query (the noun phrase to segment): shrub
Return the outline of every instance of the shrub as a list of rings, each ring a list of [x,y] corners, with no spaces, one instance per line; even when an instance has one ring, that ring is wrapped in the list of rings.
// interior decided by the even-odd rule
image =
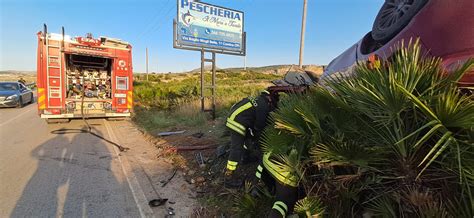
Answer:
[[[298,208],[313,208],[311,214],[319,214],[324,211],[324,215],[332,217],[360,217],[364,216],[391,217],[473,217],[474,206],[474,103],[470,97],[461,95],[457,90],[456,83],[466,71],[473,67],[474,61],[470,60],[451,75],[444,75],[439,58],[423,58],[417,41],[406,47],[401,44],[401,48],[389,62],[376,69],[372,69],[364,65],[357,66],[354,77],[346,78],[334,78],[327,80],[328,90],[317,86],[305,95],[292,95],[282,101],[278,111],[272,114],[272,125],[265,129],[262,149],[275,155],[280,166],[302,179],[300,184],[305,187],[308,198],[313,200],[301,200]]]

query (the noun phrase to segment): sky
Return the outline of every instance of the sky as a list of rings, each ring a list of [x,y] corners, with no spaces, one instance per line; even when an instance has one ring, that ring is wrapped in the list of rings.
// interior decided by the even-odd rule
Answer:
[[[0,70],[36,70],[36,50],[37,42],[36,33],[42,29],[43,23],[48,24],[48,31],[59,33],[63,25],[68,36],[83,36],[90,31],[95,37],[104,36],[121,39],[131,43],[133,47],[133,63],[135,72],[145,72],[145,48],[149,48],[149,72],[182,72],[198,68],[200,64],[200,52],[174,49],[172,43],[172,23],[176,16],[177,0],[81,0],[77,1],[55,0],[0,0]],[[202,0],[204,2],[245,12],[244,29],[247,33],[247,67],[286,64],[298,64],[299,46],[303,0]],[[370,31],[376,15],[384,0],[308,0],[304,56],[304,64],[327,64],[334,58],[359,40]],[[244,66],[244,58],[240,56],[218,54],[216,63],[219,68]]]

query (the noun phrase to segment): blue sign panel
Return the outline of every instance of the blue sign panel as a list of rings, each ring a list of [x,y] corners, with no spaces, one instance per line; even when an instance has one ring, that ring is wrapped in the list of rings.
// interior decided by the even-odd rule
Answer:
[[[190,0],[178,0],[178,6],[176,38],[178,44],[191,47],[215,50],[219,50],[239,53],[243,53],[245,48],[243,36],[243,25],[244,16],[243,12]]]

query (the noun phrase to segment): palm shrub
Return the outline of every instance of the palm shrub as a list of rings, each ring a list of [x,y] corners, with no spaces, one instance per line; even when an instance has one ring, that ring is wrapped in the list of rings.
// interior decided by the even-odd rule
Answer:
[[[305,215],[315,214],[336,217],[372,216],[379,217],[473,217],[474,211],[474,103],[470,97],[461,95],[456,86],[457,81],[474,65],[474,60],[469,60],[448,76],[444,73],[440,58],[423,56],[418,41],[406,45],[402,42],[390,60],[375,69],[360,64],[356,69],[354,76],[348,78],[334,77],[326,81],[326,87],[315,87],[304,95],[292,95],[282,100],[278,110],[272,114],[272,125],[265,129],[262,145],[263,151],[273,153],[276,165],[302,178],[300,184],[305,187],[307,197],[297,204],[298,213]]]

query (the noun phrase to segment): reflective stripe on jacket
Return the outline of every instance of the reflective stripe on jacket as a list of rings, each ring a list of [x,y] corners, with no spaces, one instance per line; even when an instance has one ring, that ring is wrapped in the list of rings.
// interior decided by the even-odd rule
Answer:
[[[297,176],[290,172],[283,170],[285,169],[279,166],[271,160],[271,153],[265,153],[263,156],[263,164],[266,170],[277,180],[283,184],[293,187],[298,187],[298,183],[299,181],[298,176]]]
[[[240,123],[235,120],[237,116],[242,114],[245,111],[252,108],[253,106],[251,102],[249,101],[243,104],[242,104],[233,111],[227,120],[226,126],[232,130],[242,135],[245,135],[246,131],[246,127],[244,126]]]
[[[226,126],[232,130],[240,134],[245,136],[248,128],[255,130],[255,134],[259,134],[263,129],[266,125],[268,115],[270,110],[268,99],[261,95],[256,98],[251,97],[245,98],[239,102],[234,105],[231,109],[231,113],[226,122]]]

